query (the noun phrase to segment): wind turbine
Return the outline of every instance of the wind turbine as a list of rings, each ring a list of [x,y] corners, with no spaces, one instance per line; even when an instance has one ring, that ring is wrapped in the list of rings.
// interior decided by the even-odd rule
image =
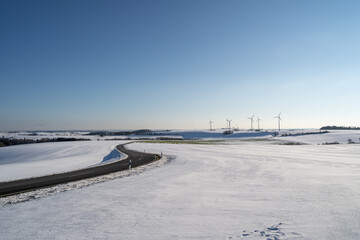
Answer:
[[[226,119],[227,123],[227,127],[230,131],[231,127],[231,121],[233,120]]]
[[[253,131],[253,122],[254,120],[253,119],[255,115],[254,114],[251,118],[247,118],[251,120],[251,131]]]
[[[210,131],[214,130],[212,128],[212,124],[213,122],[210,118],[209,123],[210,127]]]
[[[231,121],[233,120],[228,120],[229,124],[229,131],[231,131]]]
[[[259,132],[260,130],[260,121],[263,119],[259,119],[257,115],[258,128]]]
[[[280,124],[281,120],[282,120],[280,116],[281,115],[281,111],[279,114],[279,115],[274,117],[274,118],[278,118],[278,127],[280,133]]]

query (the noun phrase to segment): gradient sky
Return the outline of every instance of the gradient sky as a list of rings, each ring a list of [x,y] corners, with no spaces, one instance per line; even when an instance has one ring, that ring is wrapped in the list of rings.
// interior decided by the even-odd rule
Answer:
[[[215,128],[226,127],[226,118],[233,119],[233,125],[242,128],[250,128],[249,117],[254,114],[260,116],[263,128],[277,128],[277,121],[273,117],[282,111],[283,128],[315,128],[328,125],[360,126],[360,1],[318,1],[314,0],[254,1],[167,0],[163,1],[98,1],[84,0],[38,1],[0,0],[0,82],[1,90],[0,113],[0,130],[123,129],[148,128],[154,129],[171,128],[208,128],[209,117],[213,120]]]

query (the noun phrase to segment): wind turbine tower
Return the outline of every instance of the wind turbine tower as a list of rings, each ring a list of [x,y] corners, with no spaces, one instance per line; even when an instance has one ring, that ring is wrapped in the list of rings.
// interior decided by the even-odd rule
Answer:
[[[231,121],[233,120],[228,120],[229,122],[229,131],[231,131]]]
[[[274,118],[278,118],[278,129],[280,133],[280,129],[282,129],[280,127],[280,123],[282,120],[280,116],[281,114],[281,113],[280,111],[279,115],[274,117]]]
[[[259,132],[260,130],[260,121],[263,119],[259,119],[257,115],[258,128]]]
[[[253,131],[253,124],[254,120],[253,119],[255,115],[254,114],[251,118],[247,118],[251,120],[251,131]]]
[[[209,123],[210,127],[210,131],[214,130],[212,128],[212,124],[213,122],[210,118]]]

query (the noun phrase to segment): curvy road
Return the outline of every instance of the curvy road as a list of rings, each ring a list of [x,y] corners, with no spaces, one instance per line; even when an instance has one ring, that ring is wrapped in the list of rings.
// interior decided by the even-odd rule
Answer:
[[[12,195],[23,192],[31,191],[37,189],[56,185],[98,176],[129,169],[130,160],[132,168],[146,164],[160,159],[161,157],[159,155],[140,152],[129,150],[123,146],[127,144],[117,145],[118,150],[129,156],[126,159],[111,163],[93,167],[86,168],[69,172],[43,176],[0,183],[0,197]]]

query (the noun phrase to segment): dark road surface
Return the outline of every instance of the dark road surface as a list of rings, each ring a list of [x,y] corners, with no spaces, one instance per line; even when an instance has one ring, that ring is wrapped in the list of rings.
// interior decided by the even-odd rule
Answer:
[[[146,164],[160,159],[159,155],[133,151],[129,150],[123,146],[127,144],[117,145],[118,150],[129,156],[126,159],[112,163],[107,164],[83,169],[74,171],[44,176],[18,180],[7,182],[0,183],[0,197],[12,195],[19,193],[56,185],[98,176],[129,169],[129,163],[131,159],[132,164],[132,168]]]

